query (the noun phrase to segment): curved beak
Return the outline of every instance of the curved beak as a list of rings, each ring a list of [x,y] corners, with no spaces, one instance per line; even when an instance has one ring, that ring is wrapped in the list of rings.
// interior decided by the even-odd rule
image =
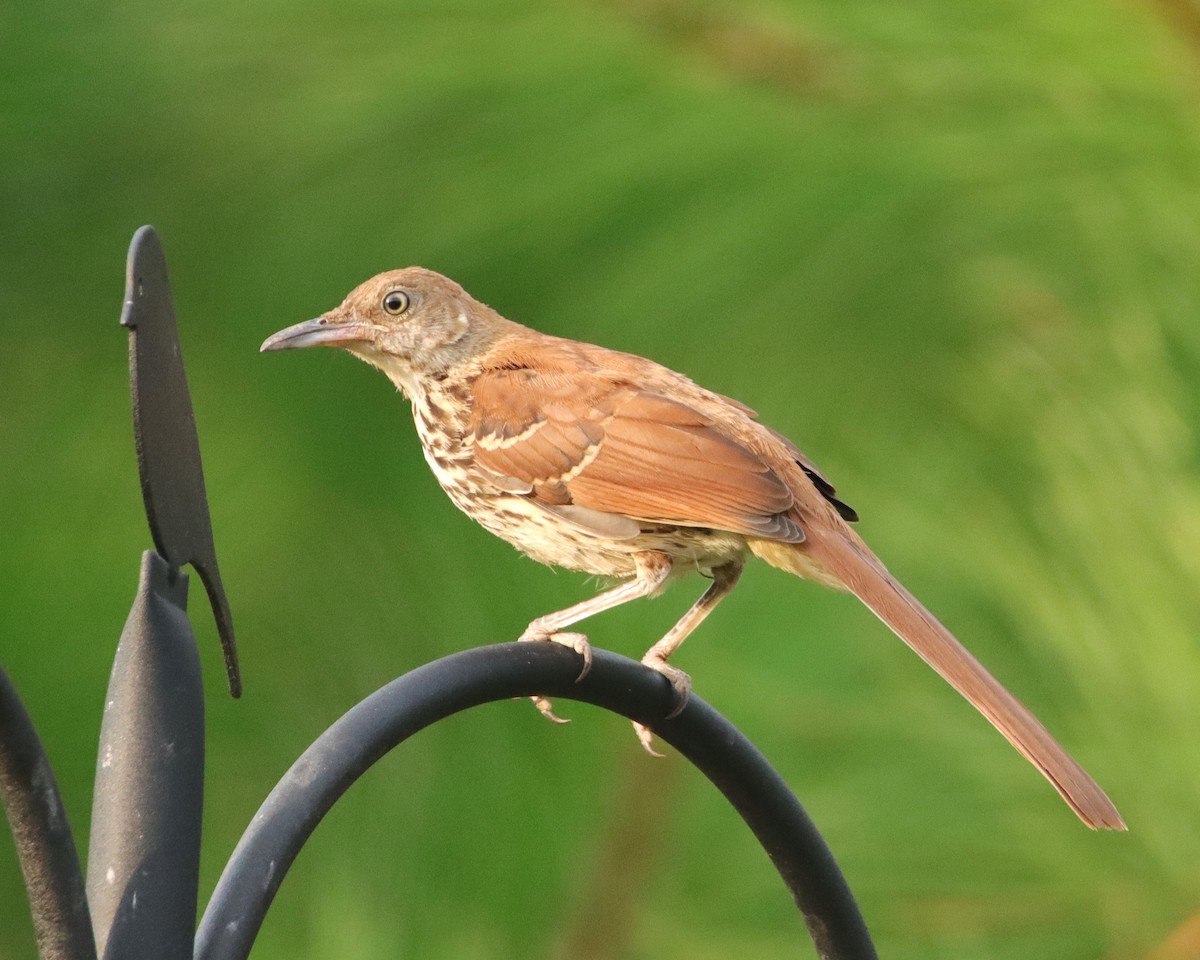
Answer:
[[[290,326],[268,337],[261,345],[260,352],[316,346],[343,347],[352,343],[370,342],[375,339],[375,330],[367,324],[352,321],[348,322],[331,319],[326,315]]]

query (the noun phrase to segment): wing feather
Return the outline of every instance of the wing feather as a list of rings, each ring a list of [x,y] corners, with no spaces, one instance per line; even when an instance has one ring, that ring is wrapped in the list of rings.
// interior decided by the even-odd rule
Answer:
[[[800,543],[805,536],[791,512],[796,500],[785,481],[748,447],[723,431],[710,418],[682,402],[622,380],[590,372],[540,374],[526,369],[484,372],[474,384],[472,426],[476,463],[515,489],[530,488],[529,498],[563,514],[562,507],[578,507],[578,516],[609,515],[623,519],[591,526],[628,533],[630,520],[716,529]]]

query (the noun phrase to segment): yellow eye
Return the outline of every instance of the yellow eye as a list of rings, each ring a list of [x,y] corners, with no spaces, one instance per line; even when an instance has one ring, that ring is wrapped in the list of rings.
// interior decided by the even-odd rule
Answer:
[[[382,301],[382,307],[389,314],[396,316],[404,313],[408,308],[410,304],[409,296],[403,290],[392,290],[386,294]]]

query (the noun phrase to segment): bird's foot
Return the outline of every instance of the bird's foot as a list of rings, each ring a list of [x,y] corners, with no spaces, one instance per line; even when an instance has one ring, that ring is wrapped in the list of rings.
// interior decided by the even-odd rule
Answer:
[[[522,642],[553,642],[571,649],[583,658],[583,666],[575,682],[583,680],[591,669],[592,661],[591,647],[585,634],[570,632],[552,632],[539,628],[539,624],[535,620],[518,639]],[[534,695],[530,699],[541,714],[552,722],[560,724],[571,722],[568,719],[559,717],[553,712],[552,703],[548,698]]]
[[[664,719],[670,719],[679,715],[686,706],[690,696],[692,685],[690,675],[671,665],[661,656],[647,654],[641,662],[666,677],[670,682],[676,693],[676,703]],[[664,756],[653,748],[653,733],[643,724],[633,721],[634,732],[642,746],[652,757]]]
[[[552,707],[552,702],[547,698],[540,696],[533,696],[529,698],[534,705],[543,716],[552,722],[558,724],[563,724],[571,722],[569,718],[561,718],[554,713]]]
[[[690,676],[680,669],[669,664],[663,657],[648,653],[642,658],[642,663],[664,676],[670,682],[676,693],[676,701],[671,711],[667,714],[665,719],[671,719],[679,715],[687,705],[692,687],[692,682]]]
[[[534,621],[518,639],[522,642],[530,641],[545,642],[554,642],[574,651],[583,658],[583,666],[575,682],[581,682],[590,671],[592,664],[592,651],[587,636],[581,633],[569,632],[549,631],[539,628],[538,622]]]
[[[645,751],[650,755],[657,758],[663,758],[664,755],[656,750],[653,745],[653,734],[647,726],[633,720],[632,724],[635,734]]]

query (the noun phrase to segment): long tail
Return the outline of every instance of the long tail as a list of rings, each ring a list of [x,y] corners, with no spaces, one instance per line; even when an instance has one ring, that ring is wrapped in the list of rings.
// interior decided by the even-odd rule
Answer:
[[[1010,694],[915,597],[910,594],[888,571],[851,529],[837,529],[813,537],[800,546],[765,540],[750,541],[751,551],[773,565],[803,577],[833,582],[851,591],[937,672],[982,713],[1017,750],[1040,770],[1084,823],[1094,829],[1126,830],[1122,817],[1097,783],[1053,738],[1031,712]]]

